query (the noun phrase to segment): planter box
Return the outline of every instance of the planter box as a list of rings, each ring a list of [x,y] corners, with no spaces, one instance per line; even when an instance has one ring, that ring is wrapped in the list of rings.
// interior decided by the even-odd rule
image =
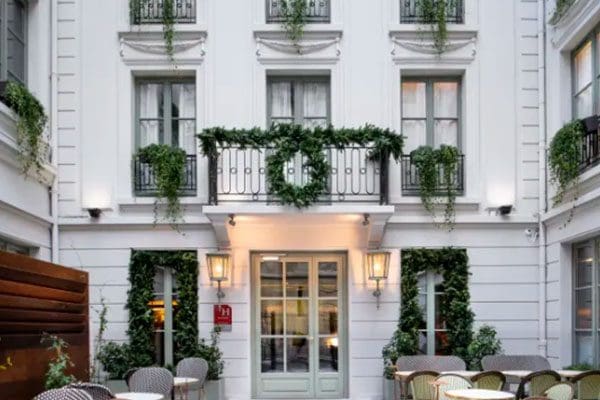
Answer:
[[[204,385],[205,395],[203,400],[219,400],[224,399],[224,379],[218,380],[207,380]]]
[[[394,387],[395,381],[391,379],[389,379],[383,378],[383,400],[393,400],[395,399],[394,392]]]
[[[129,390],[125,380],[107,380],[105,384],[112,392],[116,394],[117,393],[129,392]]]

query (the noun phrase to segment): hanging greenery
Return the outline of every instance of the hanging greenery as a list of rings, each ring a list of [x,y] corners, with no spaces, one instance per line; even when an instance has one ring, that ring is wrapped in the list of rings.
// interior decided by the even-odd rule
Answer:
[[[472,341],[473,334],[472,330],[474,315],[470,308],[470,295],[468,285],[468,257],[465,249],[446,248],[440,249],[428,249],[423,248],[402,250],[401,257],[402,272],[401,277],[401,305],[400,320],[391,340],[384,348],[383,353],[385,372],[386,376],[391,376],[397,358],[402,355],[416,355],[419,350],[419,329],[424,326],[425,322],[418,299],[418,276],[419,272],[432,271],[443,276],[443,294],[440,305],[440,313],[446,325],[447,333],[447,339],[446,348],[450,350],[452,354],[468,360],[468,347]]]
[[[456,181],[456,177],[460,155],[459,151],[455,146],[441,145],[439,149],[434,149],[430,146],[421,146],[410,153],[411,161],[415,166],[419,179],[419,193],[424,207],[432,216],[435,221],[436,213],[436,207],[441,201],[444,205],[444,225],[452,231],[455,217],[455,203],[457,192]]]
[[[175,7],[174,0],[162,0],[162,4],[160,6],[162,10],[161,16],[161,20],[163,27],[163,39],[165,43],[165,51],[170,61],[174,62],[173,40],[175,35],[174,26],[176,21],[175,14]],[[142,9],[141,5],[144,0],[129,0],[130,21],[133,23],[138,24],[142,23]]]
[[[29,173],[33,169],[38,175],[43,166],[47,161],[48,147],[47,143],[43,140],[43,133],[47,124],[48,118],[42,105],[29,91],[25,86],[17,82],[9,81],[6,86],[3,96],[7,104],[17,115],[17,141],[23,174]]]
[[[568,11],[572,4],[574,4],[576,0],[557,0],[555,8],[553,13],[549,21],[549,25],[556,25]]]
[[[165,219],[173,224],[177,224],[182,218],[183,210],[179,200],[181,189],[185,179],[185,173],[186,155],[185,151],[179,148],[164,144],[152,144],[138,150],[136,156],[144,163],[148,163],[153,171],[157,188],[157,199],[155,203],[155,223],[158,219],[158,202],[162,198],[167,200],[165,212]]]
[[[447,20],[447,10],[455,7],[454,0],[416,0],[416,9],[420,11],[421,22],[430,25],[430,28],[433,39],[434,46],[438,53],[439,54],[443,53],[446,49],[448,39]]]
[[[276,150],[266,157],[268,186],[284,205],[293,205],[298,208],[304,208],[310,206],[325,192],[331,168],[322,150],[327,147],[341,148],[353,144],[372,147],[369,159],[376,160],[390,156],[397,160],[401,158],[403,146],[403,137],[388,129],[379,128],[369,125],[355,129],[345,128],[335,129],[331,126],[325,127],[306,128],[295,124],[278,124],[265,131],[257,128],[247,130],[241,129],[209,128],[199,135],[201,150],[206,157],[217,157],[219,146],[234,145],[244,148],[262,149],[269,147]],[[302,153],[307,160],[303,166],[309,170],[310,179],[308,185],[298,186],[285,181],[284,166],[296,153]]]
[[[282,25],[285,30],[288,37],[292,42],[296,43],[302,38],[307,20],[308,9],[306,0],[281,0],[281,15],[283,19]]]
[[[571,189],[577,189],[578,185],[582,152],[581,145],[585,130],[583,123],[579,120],[575,120],[568,123],[556,132],[550,144],[548,154],[548,160],[551,176],[551,182],[557,185],[557,191],[553,199],[555,205],[561,202],[567,192]]]

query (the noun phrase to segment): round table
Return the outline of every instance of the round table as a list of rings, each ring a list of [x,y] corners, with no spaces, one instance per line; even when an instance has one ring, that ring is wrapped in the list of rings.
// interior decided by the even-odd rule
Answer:
[[[179,391],[181,397],[186,400],[188,399],[189,384],[199,383],[199,379],[195,378],[183,377],[174,377],[174,383],[175,389]]]
[[[506,376],[516,377],[520,379],[521,379],[532,373],[532,371],[528,370],[507,370],[505,371],[500,371]]]
[[[478,389],[457,389],[445,391],[445,395],[448,397],[463,400],[511,400],[515,398],[515,394],[508,392],[492,390]]]
[[[124,393],[118,393],[115,395],[117,400],[163,400],[164,398],[162,394],[153,393],[135,392],[126,392]]]
[[[569,379],[573,378],[587,371],[571,370],[558,370],[556,371],[562,378]]]

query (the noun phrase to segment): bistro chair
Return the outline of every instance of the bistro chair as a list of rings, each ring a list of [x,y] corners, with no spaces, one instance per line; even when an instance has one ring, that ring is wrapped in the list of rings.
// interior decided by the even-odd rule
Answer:
[[[443,374],[439,375],[433,384],[436,391],[436,400],[450,400],[444,393],[449,390],[460,389],[469,389],[473,387],[472,383],[467,379],[459,375],[450,373],[448,374]]]
[[[483,371],[494,370],[498,371],[515,370],[540,371],[551,369],[551,365],[547,359],[539,355],[489,355],[483,357],[481,361]]]
[[[502,390],[506,382],[506,378],[505,375],[498,371],[484,371],[471,377],[471,381],[475,388],[479,389],[496,390]]]
[[[174,381],[172,373],[168,369],[159,367],[146,367],[144,368],[140,368],[131,375],[128,382],[129,390],[133,392],[145,392],[156,393],[164,395],[166,399],[173,397],[173,387]]]
[[[76,389],[84,391],[88,393],[93,400],[110,400],[116,398],[110,389],[102,385],[93,383],[85,382],[79,382],[77,383],[72,383],[67,386],[67,388],[72,389]]]
[[[48,390],[36,396],[33,400],[93,400],[91,396],[86,392],[82,390],[77,389],[63,388],[58,389],[54,389]]]
[[[575,385],[576,393],[575,397],[579,400],[597,400],[599,396],[600,392],[600,370],[592,370],[583,372],[570,379],[570,382]]]
[[[526,385],[529,385],[529,391],[528,396],[543,396],[546,391],[555,384],[560,383],[561,379],[560,375],[556,372],[551,370],[547,370],[541,371],[534,372],[522,378],[517,391],[516,398],[521,399],[525,397]]]
[[[124,373],[123,377],[128,387],[129,385],[129,381],[134,372],[135,372],[140,368],[130,368]]]
[[[574,386],[570,383],[566,382],[562,382],[552,386],[544,392],[544,396],[545,396],[552,400],[573,400],[574,392]]]
[[[431,384],[439,376],[438,372],[432,371],[418,371],[413,373],[406,378],[406,385],[409,389],[409,393],[412,394],[412,400],[435,400],[435,387]]]
[[[435,371],[439,372],[448,371],[457,371],[466,370],[466,364],[462,359],[456,356],[441,356],[419,355],[413,356],[402,356],[398,358],[396,365],[398,371]]]
[[[549,398],[542,396],[532,396],[524,399],[522,400],[550,400]]]
[[[179,362],[176,367],[176,376],[180,377],[195,378],[199,380],[197,387],[203,387],[208,371],[209,366],[207,361],[201,358],[191,357],[189,358],[185,358],[180,361]]]

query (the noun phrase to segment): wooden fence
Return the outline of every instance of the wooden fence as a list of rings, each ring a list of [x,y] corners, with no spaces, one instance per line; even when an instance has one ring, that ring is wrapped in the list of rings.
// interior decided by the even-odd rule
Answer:
[[[68,372],[83,380],[89,379],[88,274],[84,271],[68,268],[20,255],[0,251],[0,364],[9,356],[13,365],[0,372],[0,398],[8,400],[29,400],[35,395],[43,390],[44,378],[52,352],[47,350],[48,344],[40,342],[44,332],[59,336],[69,344],[68,352],[75,365]]]

